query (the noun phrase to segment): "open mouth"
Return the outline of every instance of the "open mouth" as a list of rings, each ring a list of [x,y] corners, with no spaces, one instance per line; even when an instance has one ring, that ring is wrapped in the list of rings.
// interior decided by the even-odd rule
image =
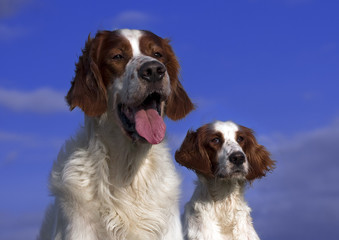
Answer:
[[[143,102],[138,106],[134,107],[123,104],[118,104],[118,115],[122,124],[123,128],[127,134],[134,140],[142,139],[152,144],[157,144],[161,142],[164,138],[166,129],[166,126],[161,115],[161,105],[162,97],[160,93],[154,92],[147,96]]]

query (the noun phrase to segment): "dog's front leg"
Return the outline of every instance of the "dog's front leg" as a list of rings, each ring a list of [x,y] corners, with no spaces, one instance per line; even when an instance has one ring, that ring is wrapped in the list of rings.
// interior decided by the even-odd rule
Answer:
[[[70,201],[65,202],[56,200],[54,208],[55,207],[58,209],[55,216],[53,233],[52,240],[100,240],[98,237],[98,229],[95,222],[93,218],[95,216],[89,216],[86,211],[81,211],[81,207],[74,203],[70,204]]]

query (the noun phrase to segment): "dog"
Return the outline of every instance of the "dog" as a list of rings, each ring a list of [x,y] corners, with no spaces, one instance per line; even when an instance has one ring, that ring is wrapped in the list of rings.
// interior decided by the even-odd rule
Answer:
[[[50,177],[50,190],[55,199],[47,211],[38,238],[42,240],[53,239],[81,240],[142,239],[162,239],[167,240],[182,239],[182,233],[178,203],[180,178],[175,170],[174,164],[164,141],[166,126],[163,118],[166,116],[172,120],[179,120],[195,108],[178,78],[179,64],[168,39],[164,39],[148,31],[138,30],[122,29],[113,31],[99,31],[94,38],[89,37],[76,65],[75,75],[66,98],[71,110],[78,106],[84,113],[84,126],[75,137],[66,142],[53,166]]]
[[[197,186],[191,199],[185,206],[183,218],[185,239],[194,240],[257,240],[259,238],[253,226],[250,214],[251,210],[244,199],[244,191],[247,183],[262,177],[274,168],[275,163],[270,157],[270,153],[266,150],[264,146],[258,144],[251,129],[236,124],[230,121],[225,122],[218,121],[205,125],[194,131],[189,131],[180,148],[175,154],[175,158],[178,163],[196,172],[198,177]]]

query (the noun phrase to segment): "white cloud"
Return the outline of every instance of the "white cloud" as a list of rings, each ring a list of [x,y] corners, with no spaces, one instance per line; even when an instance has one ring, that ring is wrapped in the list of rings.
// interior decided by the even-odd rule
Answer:
[[[19,214],[12,214],[1,212],[0,215],[0,239],[12,240],[31,239],[36,239],[39,231],[39,227],[41,223],[43,214],[42,212],[26,212]]]
[[[0,19],[9,18],[14,16],[17,15],[20,10],[26,6],[31,2],[34,0],[0,0]],[[9,40],[25,35],[29,31],[27,27],[8,25],[10,24],[0,23],[0,40]]]
[[[47,141],[45,140],[47,139],[40,139],[36,136],[35,136],[28,134],[23,134],[11,132],[0,130],[0,143],[1,143],[9,145],[9,148],[4,148],[2,152],[2,154],[6,153],[5,159],[8,159],[8,156],[12,156],[13,154],[10,152],[6,152],[6,150],[9,150],[13,143],[17,148],[19,145],[19,149],[26,148],[35,148],[43,146],[47,145],[46,144],[51,142],[51,140]],[[12,159],[13,161],[13,157],[9,157]]]
[[[32,164],[49,159],[54,159],[57,153],[62,146],[64,142],[64,137],[57,137],[46,134],[40,135],[28,133],[23,134],[14,132],[5,131],[0,129],[0,144],[1,148],[0,155],[0,170],[4,167],[9,165],[14,166],[20,166],[20,163],[25,162],[29,162]]]
[[[33,91],[29,91],[15,90],[5,89],[0,87],[0,105],[14,111],[21,112],[47,113],[63,112],[67,111],[67,107],[66,103],[64,99],[64,92],[58,91],[48,88],[41,88]]]
[[[180,134],[172,132],[167,134],[167,142],[170,148],[170,149],[175,150],[179,148],[184,139],[186,135],[186,132],[182,132],[182,134]]]
[[[28,32],[27,29],[23,29],[22,27],[15,27],[11,26],[11,27],[7,25],[0,23],[0,40],[10,40],[21,36],[26,34]]]
[[[0,0],[0,18],[9,17],[10,17],[14,15],[18,12],[26,5],[33,0]]]
[[[289,152],[292,150],[304,150],[303,147],[307,144],[311,144],[316,145],[322,142],[329,142],[329,146],[331,146],[331,142],[328,140],[334,140],[334,138],[339,138],[339,117],[332,122],[332,123],[327,126],[311,130],[310,131],[297,133],[293,136],[287,136],[283,134],[274,134],[271,136],[262,136],[262,138],[266,144],[269,144],[272,151],[281,153],[284,152]],[[309,149],[313,151],[318,151],[318,147]]]
[[[33,138],[33,137],[20,134],[16,134],[16,133],[0,131],[0,143],[1,141],[8,142],[18,142],[25,143],[32,142]]]
[[[313,2],[313,0],[284,0],[287,5],[295,6],[296,5],[300,5],[307,4]]]
[[[329,42],[325,44],[324,44],[320,47],[320,51],[323,53],[332,53],[336,51],[337,49],[338,48],[336,43],[334,42]]]
[[[133,26],[138,27],[145,25],[149,23],[153,20],[153,17],[145,13],[140,11],[130,10],[131,11],[126,11],[122,12],[115,17],[112,22],[113,22],[113,27],[116,28],[121,28]]]
[[[14,162],[18,159],[19,154],[18,151],[11,150],[13,151],[5,152],[4,154],[2,153],[1,152],[0,157],[2,157],[2,160],[0,160],[0,169],[4,166],[5,166]],[[2,156],[3,155],[5,156]]]
[[[255,183],[253,188],[250,189],[248,195],[251,205],[254,210],[254,223],[264,239],[329,239],[339,233],[335,225],[339,220],[339,189],[337,185],[339,181],[339,177],[338,173],[339,169],[339,118],[331,124],[325,127],[302,133],[297,134],[291,137],[282,135],[272,137],[269,149],[273,153],[273,157],[277,162],[277,168],[265,178]],[[265,142],[269,141],[269,137],[265,137]]]
[[[5,131],[4,131],[0,129],[0,143],[2,142],[3,143],[19,145],[20,149],[24,147],[25,148],[29,148],[31,149],[44,147],[45,148],[52,148],[50,147],[57,149],[63,144],[64,140],[64,139],[57,138],[46,135],[41,136],[29,134],[22,134],[13,132]]]

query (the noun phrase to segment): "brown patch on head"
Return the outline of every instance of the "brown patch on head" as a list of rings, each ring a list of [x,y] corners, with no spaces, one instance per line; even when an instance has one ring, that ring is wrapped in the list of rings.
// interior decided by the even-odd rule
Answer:
[[[249,181],[253,181],[255,179],[265,176],[267,172],[272,171],[275,166],[275,162],[270,158],[270,154],[265,147],[257,143],[253,130],[250,129],[243,126],[239,126],[239,130],[236,135],[236,140],[242,148],[246,155],[249,163],[249,171],[246,177]]]
[[[170,119],[174,120],[178,120],[184,117],[191,111],[195,108],[183,87],[178,78],[180,66],[176,57],[169,43],[170,41],[167,39],[163,39],[148,31],[144,31],[145,33],[140,40],[140,48],[143,54],[155,58],[166,66],[170,78],[171,90],[171,94],[167,100],[166,109],[166,114]]]
[[[216,168],[218,163],[217,156],[218,151],[220,150],[224,141],[223,134],[212,129],[210,124],[206,124],[198,129],[196,132],[192,131],[188,131],[188,132],[179,150],[177,150],[175,154],[175,158],[178,163],[203,175],[207,177],[213,177]]]
[[[107,110],[107,87],[111,84],[113,79],[123,74],[126,64],[132,56],[132,50],[129,42],[118,33],[118,31],[99,31],[93,40],[89,36],[78,62],[76,65],[75,77],[71,83],[72,85],[66,97],[66,100],[72,111],[75,107],[79,107],[89,116],[99,116]]]

